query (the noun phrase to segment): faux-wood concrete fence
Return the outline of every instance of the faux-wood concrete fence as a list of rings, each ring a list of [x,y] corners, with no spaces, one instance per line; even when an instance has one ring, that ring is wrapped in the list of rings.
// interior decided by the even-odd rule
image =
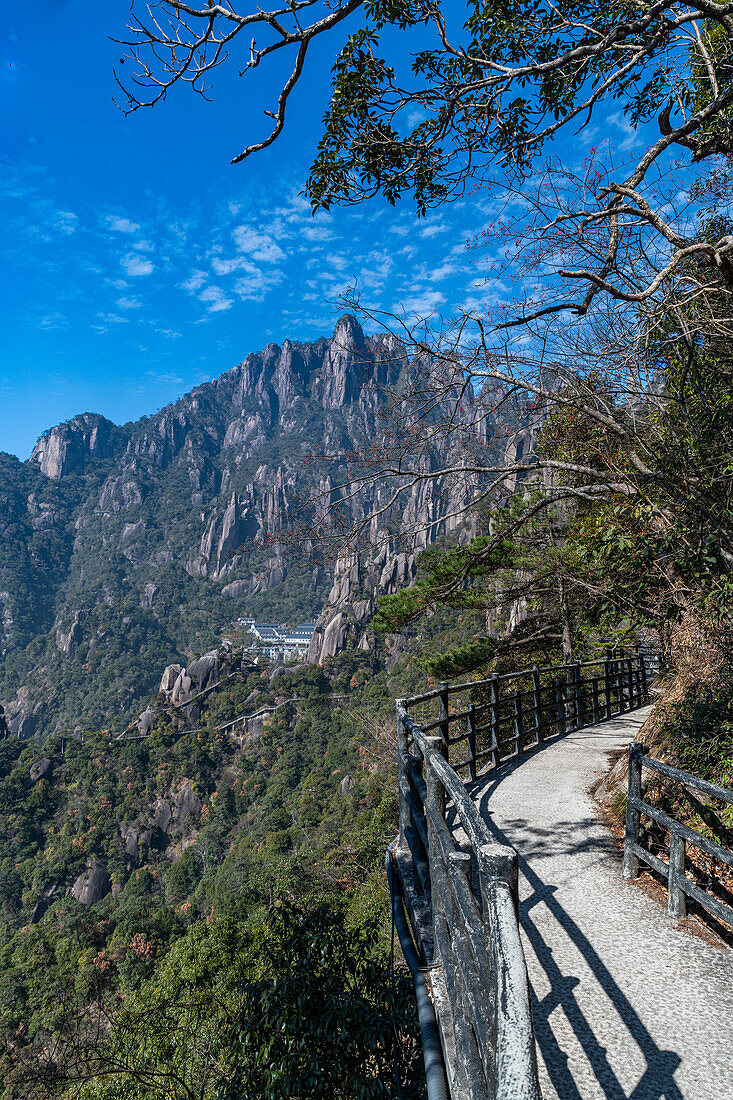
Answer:
[[[495,844],[458,772],[463,770],[472,781],[480,770],[492,769],[579,726],[608,719],[647,702],[647,671],[643,655],[610,650],[602,661],[527,670],[461,685],[441,683],[435,690],[397,702],[397,717],[400,832],[392,853],[415,941],[431,980],[452,1100],[540,1100],[525,962],[518,927],[517,856],[513,849]]]
[[[668,881],[668,913],[673,919],[686,916],[686,898],[690,897],[718,919],[733,927],[733,908],[725,904],[690,879],[685,873],[686,845],[691,844],[725,865],[733,869],[733,852],[671,817],[661,809],[650,804],[643,797],[642,772],[644,768],[702,794],[708,798],[733,806],[733,792],[647,756],[648,747],[636,741],[629,746],[629,773],[624,852],[623,874],[628,880],[638,875],[640,858]],[[648,816],[669,833],[669,849],[667,862],[643,846],[639,838],[641,814]],[[712,812],[710,807],[701,806],[703,814]]]

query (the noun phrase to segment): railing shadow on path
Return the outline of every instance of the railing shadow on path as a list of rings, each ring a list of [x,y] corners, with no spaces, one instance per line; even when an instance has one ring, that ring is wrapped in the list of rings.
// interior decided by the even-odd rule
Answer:
[[[508,829],[501,829],[492,819],[489,808],[492,793],[523,761],[509,762],[486,786],[486,776],[470,785],[478,795],[478,809],[489,830],[499,843],[517,848],[519,872],[532,892],[520,902],[520,924],[545,974],[551,991],[542,998],[530,991],[536,1039],[552,1084],[561,1100],[582,1100],[583,1095],[579,1090],[565,1054],[555,1039],[549,1017],[557,1008],[562,1010],[586,1057],[599,1086],[603,1100],[686,1100],[673,1076],[683,1060],[675,1051],[661,1049],[655,1042],[634,1008],[578,924],[562,906],[556,896],[557,887],[545,882],[530,864],[531,856],[549,848],[546,841],[550,830],[539,831],[528,819],[515,819],[507,822]],[[641,1077],[630,1091],[624,1087],[610,1062],[606,1049],[575,995],[581,980],[576,975],[564,973],[554,957],[553,950],[532,918],[532,910],[543,904],[583,957],[600,988],[612,1004],[630,1037],[637,1045],[646,1065]],[[612,854],[621,861],[609,837],[587,837],[569,843],[566,850],[571,854],[592,849],[603,855]],[[597,819],[589,816],[587,826],[598,825]],[[574,831],[587,823],[575,821],[572,825]],[[525,754],[524,763],[542,747]]]

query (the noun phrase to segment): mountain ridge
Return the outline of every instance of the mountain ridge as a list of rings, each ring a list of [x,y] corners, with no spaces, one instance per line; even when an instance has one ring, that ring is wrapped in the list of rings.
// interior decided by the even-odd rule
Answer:
[[[0,694],[13,732],[23,737],[81,724],[108,725],[113,718],[129,715],[155,689],[164,665],[186,662],[219,642],[220,628],[243,612],[286,619],[316,618],[326,605],[309,660],[317,662],[352,641],[368,649],[367,621],[382,577],[389,588],[410,578],[412,565],[406,557],[395,567],[391,548],[364,565],[337,562],[336,571],[309,559],[307,546],[298,556],[285,554],[277,538],[311,494],[332,493],[352,476],[348,458],[380,438],[391,398],[404,374],[406,352],[393,337],[365,335],[354,316],[340,317],[331,338],[270,344],[210,382],[203,383],[155,414],[118,427],[100,414],[83,413],[44,432],[26,463],[3,458],[0,495]],[[428,541],[447,533],[435,501],[436,488],[422,486],[405,499],[404,515],[429,527]],[[366,514],[381,492],[377,486],[347,505],[351,519]],[[423,461],[430,467],[445,458],[446,448],[426,447]],[[366,598],[357,598],[366,579]]]

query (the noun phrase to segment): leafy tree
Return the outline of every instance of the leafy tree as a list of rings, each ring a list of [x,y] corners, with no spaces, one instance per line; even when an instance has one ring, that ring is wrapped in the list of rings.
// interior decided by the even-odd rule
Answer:
[[[177,1100],[247,1100],[279,1100],[337,1095],[362,1100],[395,1095],[395,1042],[402,1047],[402,1096],[414,1098],[422,1096],[416,1064],[416,1015],[409,974],[400,970],[392,984],[385,950],[375,944],[375,925],[350,926],[339,908],[322,904],[309,910],[278,902],[251,924],[242,922],[241,914],[194,925],[169,954],[152,981],[144,984],[108,1021],[108,1037],[88,1050],[80,1067],[68,1066],[82,1080],[68,1087],[67,1096],[87,1100],[109,1100],[113,1097],[146,1100],[157,1095]]]

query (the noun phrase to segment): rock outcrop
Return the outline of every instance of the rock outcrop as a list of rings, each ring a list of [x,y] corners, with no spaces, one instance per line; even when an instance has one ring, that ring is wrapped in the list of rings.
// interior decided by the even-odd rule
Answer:
[[[122,441],[123,435],[118,427],[99,414],[84,413],[63,424],[53,428],[39,439],[32,452],[30,461],[37,463],[41,471],[49,478],[58,480],[71,473],[82,473],[89,462],[110,457],[115,453],[115,445]]]
[[[102,899],[110,890],[110,881],[105,861],[96,856],[91,858],[84,872],[78,876],[71,888],[71,894],[77,901],[86,906],[92,906]]]
[[[222,679],[245,666],[251,666],[252,661],[239,655],[235,655],[230,642],[226,641],[219,647],[196,659],[185,668],[178,664],[167,666],[164,671],[159,689],[175,707],[182,707],[202,693],[218,685]]]
[[[125,855],[129,866],[135,867],[144,862],[151,845],[152,833],[151,828],[132,823],[120,825],[120,835],[124,845]]]
[[[67,656],[73,652],[78,646],[82,639],[81,613],[77,610],[74,615],[73,621],[67,633],[59,629],[56,632],[56,645],[60,652]]]
[[[34,762],[31,766],[29,772],[31,782],[35,783],[40,779],[46,777],[50,777],[51,767],[51,760],[47,756]]]
[[[308,663],[322,664],[325,660],[338,654],[351,641],[359,648],[367,650],[373,647],[373,636],[368,623],[374,613],[377,595],[396,591],[413,580],[415,573],[415,557],[402,552],[391,553],[386,545],[375,558],[360,559],[355,555],[342,556],[336,563],[334,581],[327,604],[317,623],[307,656]]]
[[[186,828],[197,824],[201,817],[202,805],[201,799],[195,790],[191,780],[183,780],[175,795],[175,806],[173,814],[173,823],[178,830],[182,831]]]

